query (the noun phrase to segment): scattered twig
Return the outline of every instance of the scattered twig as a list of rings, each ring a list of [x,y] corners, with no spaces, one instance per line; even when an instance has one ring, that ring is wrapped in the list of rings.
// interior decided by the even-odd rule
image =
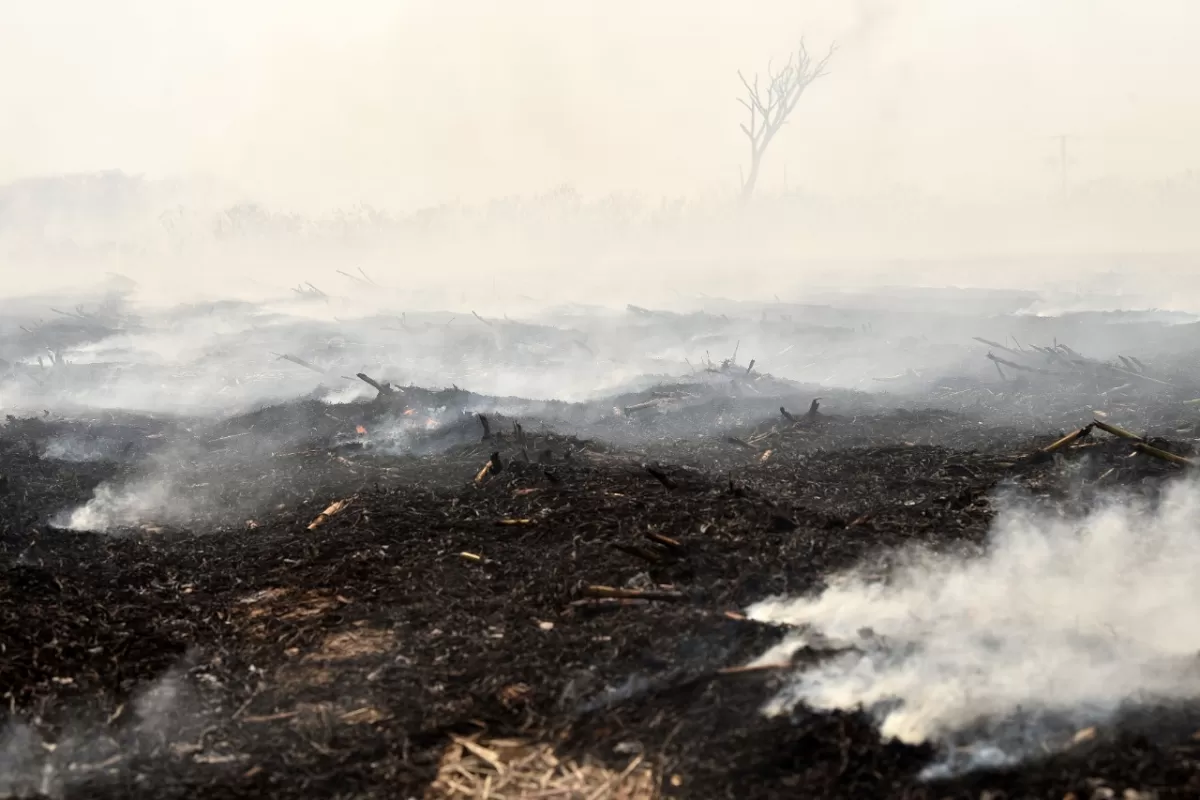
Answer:
[[[377,390],[380,395],[390,395],[400,391],[388,384],[380,383],[364,373],[356,373],[356,377],[363,381]]]
[[[657,533],[648,531],[643,534],[645,538],[671,550],[682,552],[686,549],[682,542],[670,537]]]
[[[370,285],[368,282],[357,276],[348,273],[342,270],[338,269],[336,272],[348,278],[358,284],[365,285]]]
[[[657,601],[681,601],[686,599],[686,595],[679,591],[658,589],[648,590],[625,589],[600,585],[591,585],[584,587],[583,592],[587,597],[606,599],[623,599],[630,600],[635,599]]]
[[[1145,438],[1137,435],[1119,427],[1102,421],[1098,419],[1094,419],[1093,424],[1102,430],[1115,436],[1135,442],[1145,442]]]
[[[324,370],[323,370],[309,362],[289,354],[283,354],[271,353],[274,355],[280,360],[286,360],[311,370],[320,374],[325,374]]]
[[[1137,452],[1157,458],[1179,466],[1190,467],[1198,466],[1198,462],[1166,451],[1152,446],[1144,442],[1137,442],[1134,447]]]
[[[1000,343],[996,342],[980,337],[973,337],[974,340],[984,344],[992,348],[1005,351],[1017,355],[1023,355],[1023,353],[1017,350],[1015,350]]]
[[[323,511],[307,526],[307,530],[312,531],[324,524],[331,518],[344,510],[353,498],[346,498],[332,503]]]
[[[986,357],[996,363],[1001,364],[1015,370],[1036,373],[1046,375],[1053,375],[1057,373],[1042,369],[1018,364],[1001,358],[989,352]]]
[[[622,412],[627,415],[631,412],[639,411],[657,407],[659,404],[659,400],[651,400],[645,402],[623,407]]]
[[[1103,366],[1112,372],[1134,378],[1149,383],[1161,386],[1172,387],[1171,383],[1143,374],[1139,372],[1114,366],[1105,363]]]
[[[1064,436],[1053,443],[1041,449],[1039,452],[1043,454],[1051,454],[1089,435],[1096,423],[1092,423]]]

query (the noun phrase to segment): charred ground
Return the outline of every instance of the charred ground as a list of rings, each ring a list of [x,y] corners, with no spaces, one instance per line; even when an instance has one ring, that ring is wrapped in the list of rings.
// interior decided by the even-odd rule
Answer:
[[[451,390],[399,387],[374,399],[333,405],[315,399],[281,404],[216,422],[172,416],[55,414],[11,419],[0,430],[0,675],[6,728],[0,739],[0,794],[94,797],[520,797],[999,797],[1090,797],[1105,790],[1200,794],[1198,717],[1184,710],[1145,715],[1020,768],[931,783],[919,779],[934,750],[883,742],[867,715],[799,713],[768,719],[757,712],[787,677],[785,668],[740,669],[783,636],[782,629],[745,619],[745,607],[770,596],[814,591],[832,574],[914,544],[967,552],[985,546],[997,490],[1020,491],[1037,502],[1085,506],[1106,487],[1152,492],[1186,468],[1136,450],[1144,444],[1187,458],[1195,434],[1194,387],[1170,364],[1097,366],[1021,349],[1005,356],[1005,377],[933,381],[919,399],[823,390],[771,378],[735,362],[704,370],[693,380],[657,386],[589,404],[527,404]],[[101,533],[61,529],[56,516],[86,504],[100,485],[135,485],[168,469],[193,501],[180,516],[164,512]],[[1152,439],[1134,443],[1096,430],[1051,454],[1038,452],[1093,416]],[[48,442],[91,443],[77,459],[48,456]],[[402,445],[384,435],[408,424]]]

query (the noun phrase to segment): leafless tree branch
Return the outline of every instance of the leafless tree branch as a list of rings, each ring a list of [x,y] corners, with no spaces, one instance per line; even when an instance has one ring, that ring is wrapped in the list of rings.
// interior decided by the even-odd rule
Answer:
[[[836,49],[836,45],[831,46],[826,54],[817,61],[811,57],[802,39],[797,50],[790,55],[786,64],[778,70],[768,61],[766,92],[761,91],[758,76],[751,82],[739,71],[738,76],[746,91],[746,98],[738,98],[738,102],[746,108],[749,114],[749,124],[740,125],[750,144],[750,170],[743,180],[742,193],[744,199],[748,199],[754,191],[763,157],[768,146],[778,131],[787,121],[803,93],[813,82],[827,74],[827,66]]]

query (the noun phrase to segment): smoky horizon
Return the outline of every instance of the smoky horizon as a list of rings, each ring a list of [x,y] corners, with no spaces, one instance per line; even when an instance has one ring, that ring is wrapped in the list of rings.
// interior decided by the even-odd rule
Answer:
[[[96,5],[58,0],[6,9],[0,29],[0,70],[22,77],[0,86],[0,251],[8,296],[87,281],[97,270],[115,269],[171,299],[280,291],[310,280],[328,291],[336,269],[360,267],[448,299],[465,292],[663,304],[674,293],[765,299],[820,287],[878,284],[1120,292],[1119,305],[1194,310],[1195,212],[1200,205],[1199,90],[1181,77],[1197,59],[1187,35],[1200,12],[1181,0],[1158,0],[1136,10],[1114,1],[998,2],[756,2],[736,15],[716,4],[661,2],[459,4],[362,2],[350,10],[323,0],[235,7],[228,1],[162,5],[133,0]],[[738,201],[751,169],[745,85],[779,71],[802,41],[826,74],[809,84],[764,152],[751,203]]]

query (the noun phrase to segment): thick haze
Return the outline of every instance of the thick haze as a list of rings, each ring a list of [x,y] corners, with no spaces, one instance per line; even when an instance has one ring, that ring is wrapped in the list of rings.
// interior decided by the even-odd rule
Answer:
[[[607,276],[641,276],[648,261],[659,271],[701,258],[723,263],[702,277],[710,289],[732,260],[789,261],[791,279],[805,260],[1188,252],[1200,245],[1191,221],[1200,204],[1200,97],[1200,54],[1192,45],[1200,8],[1186,0],[1155,0],[1135,6],[1113,0],[766,0],[745,4],[667,0],[460,2],[290,0],[46,1],[5,4],[0,14],[0,185],[25,178],[115,169],[154,180],[185,179],[187,205],[248,201],[314,216],[364,203],[400,215],[447,202],[470,206],[572,186],[587,201],[633,196],[653,212],[663,198],[686,198],[685,223],[647,239],[598,224],[588,231],[507,224],[503,245],[461,225],[441,228],[455,248],[388,245],[433,267],[475,274],[484,256],[505,274],[557,275],[602,264]],[[816,53],[838,42],[830,75],[812,86],[767,155],[759,193],[769,200],[738,220],[730,203],[746,160],[737,72],[763,70],[769,59],[783,60],[802,34]],[[305,244],[298,255],[273,248],[207,261],[286,286],[296,281],[279,266],[307,261],[325,274],[345,251],[318,253]],[[1001,276],[958,265],[924,276],[938,282],[1020,284],[1071,274],[1068,266],[1038,264]],[[125,241],[141,252],[162,237],[157,208]],[[85,213],[57,224],[63,237],[80,243]],[[6,273],[31,254],[24,245],[3,258]],[[38,217],[28,228],[44,239],[49,227]]]
[[[1110,0],[808,0],[758,0],[737,11],[728,3],[655,0],[460,2],[281,0],[192,2],[49,0],[6,4],[0,15],[0,102],[6,110],[0,133],[0,179],[116,168],[153,175],[210,174],[273,204],[317,208],[360,201],[402,207],[540,191],[567,182],[588,193],[698,194],[735,185],[743,158],[736,71],[754,72],[772,56],[783,57],[802,32],[815,50],[836,39],[842,47],[827,81],[815,86],[771,154],[766,188],[801,185],[825,193],[883,195],[897,185],[973,197],[1058,190],[1059,134],[1080,137],[1068,144],[1075,179],[1168,177],[1200,165],[1200,87],[1186,78],[1200,73],[1200,55],[1191,44],[1200,9],[1185,0],[1156,0],[1135,6]]]

